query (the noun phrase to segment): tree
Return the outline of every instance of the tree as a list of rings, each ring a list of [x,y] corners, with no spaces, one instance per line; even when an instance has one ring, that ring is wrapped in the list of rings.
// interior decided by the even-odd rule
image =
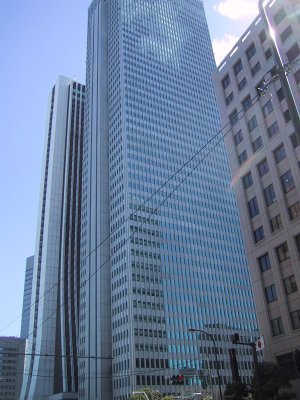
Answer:
[[[262,394],[264,400],[288,400],[296,397],[296,393],[287,392],[283,392],[282,389],[287,389],[292,387],[289,377],[288,373],[279,367],[277,364],[269,362],[263,362],[259,363],[258,370],[259,371],[260,383]],[[252,380],[253,396],[255,400],[258,399],[257,390],[257,377],[255,372]]]
[[[138,392],[144,392],[142,393],[134,394],[133,393],[130,397],[130,400],[146,400],[144,393],[146,393],[147,396],[149,400],[174,400],[174,397],[172,396],[165,396],[163,399],[162,396],[159,392],[154,390],[150,388],[144,387],[146,388],[139,389]]]
[[[235,383],[229,383],[227,384],[225,389],[224,394],[225,399],[232,400],[245,400],[249,398],[250,390],[246,384],[239,382]]]

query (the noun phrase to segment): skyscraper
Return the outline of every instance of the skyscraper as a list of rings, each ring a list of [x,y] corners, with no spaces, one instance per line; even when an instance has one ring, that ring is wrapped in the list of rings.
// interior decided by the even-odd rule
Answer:
[[[242,230],[244,235],[260,330],[265,339],[264,354],[267,360],[276,362],[290,373],[292,379],[299,377],[295,369],[293,354],[300,342],[300,265],[299,261],[300,247],[300,180],[299,176],[300,156],[300,124],[299,120],[300,106],[300,41],[299,26],[300,4],[296,1],[274,0],[276,1],[261,1],[260,13],[219,66],[214,78],[223,125],[230,123],[231,128],[225,140],[228,151],[233,178],[241,219]],[[300,394],[300,383],[298,378],[298,387],[296,391]]]
[[[36,248],[33,272],[33,282],[30,317],[27,354],[21,399],[48,399],[50,395],[66,392],[77,392],[77,332],[79,285],[79,250],[78,246],[80,234],[82,146],[85,87],[69,78],[60,77],[52,90],[49,99],[46,134],[37,231]]]
[[[29,331],[30,312],[31,304],[31,300],[32,290],[33,278],[34,256],[33,256],[26,258],[26,269],[25,273],[24,292],[23,299],[22,316],[21,327],[20,338],[26,339],[28,335]]]
[[[186,368],[204,370],[207,381],[216,386],[218,365],[222,385],[231,380],[228,359],[229,335],[237,331],[246,342],[257,334],[254,308],[235,199],[232,191],[225,148],[221,142],[209,155],[217,140],[213,136],[221,129],[211,76],[215,66],[203,5],[200,0],[108,0],[94,0],[89,7],[87,54],[86,108],[83,148],[83,180],[82,200],[79,338],[79,398],[125,400],[133,390],[149,385],[164,393],[177,393],[184,389],[168,386],[166,377]],[[239,351],[239,359],[244,365],[241,375],[246,381],[251,374],[249,353]],[[191,335],[188,328],[198,328],[213,336],[217,349],[208,335]],[[214,354],[218,354],[219,364],[215,362]],[[198,379],[190,378],[197,385]]]

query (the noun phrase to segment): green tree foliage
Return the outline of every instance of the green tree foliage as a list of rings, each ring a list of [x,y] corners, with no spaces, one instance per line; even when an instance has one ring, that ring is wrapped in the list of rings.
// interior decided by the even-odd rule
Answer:
[[[262,362],[259,365],[260,387],[261,385],[262,396],[264,400],[288,400],[296,397],[295,393],[288,392],[284,392],[283,389],[288,389],[292,387],[288,374],[282,369],[274,363],[266,362]],[[253,396],[254,400],[258,399],[257,390],[257,384],[256,375],[255,373],[252,380]]]
[[[227,400],[245,400],[249,399],[250,390],[248,386],[246,384],[242,383],[229,383],[228,385],[227,383],[224,393],[224,398]]]
[[[174,397],[172,396],[168,396],[162,397],[162,396],[159,392],[147,387],[146,387],[141,389],[137,391],[140,392],[144,392],[142,393],[137,394],[133,394],[130,396],[130,400],[146,400],[146,398],[144,394],[145,392],[149,400],[174,400]]]

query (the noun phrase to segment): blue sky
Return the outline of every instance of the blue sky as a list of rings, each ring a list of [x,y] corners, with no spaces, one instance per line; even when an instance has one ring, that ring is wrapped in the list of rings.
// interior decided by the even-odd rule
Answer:
[[[0,249],[1,253],[0,272],[0,336],[18,336],[20,329],[23,289],[26,257],[34,254],[38,203],[48,94],[59,75],[64,75],[85,83],[85,62],[87,10],[91,0],[21,0],[0,2],[0,12],[2,16],[0,28],[0,54],[2,54],[0,65],[1,82],[0,133],[1,137],[0,156]],[[245,30],[257,13],[257,0],[208,0],[204,2],[215,53],[218,61],[231,49],[238,38]]]

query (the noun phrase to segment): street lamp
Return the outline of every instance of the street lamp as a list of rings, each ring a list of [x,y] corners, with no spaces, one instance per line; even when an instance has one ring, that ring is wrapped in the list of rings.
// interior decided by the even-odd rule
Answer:
[[[216,343],[214,339],[213,334],[210,333],[200,329],[191,328],[187,330],[190,332],[198,332],[208,336],[212,341],[214,346],[214,349],[216,366],[218,381],[218,385],[219,389],[220,399],[223,400],[222,394],[220,377],[219,370],[219,363],[217,353],[217,348]]]

